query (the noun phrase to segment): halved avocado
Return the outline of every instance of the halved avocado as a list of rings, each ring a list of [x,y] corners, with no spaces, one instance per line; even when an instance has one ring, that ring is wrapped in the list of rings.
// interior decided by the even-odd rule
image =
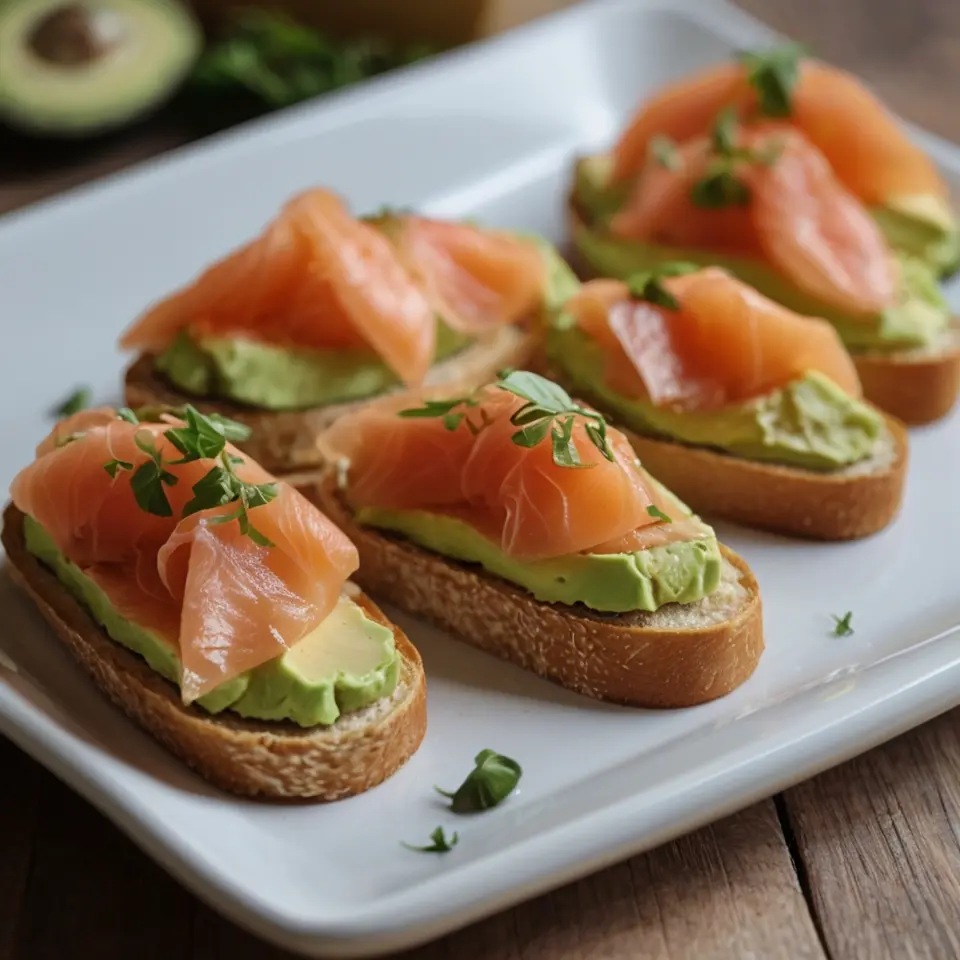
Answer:
[[[202,48],[202,32],[193,14],[176,0],[3,0],[0,4],[0,120],[29,133],[66,136],[87,135],[118,127],[150,111],[171,95],[190,70]]]

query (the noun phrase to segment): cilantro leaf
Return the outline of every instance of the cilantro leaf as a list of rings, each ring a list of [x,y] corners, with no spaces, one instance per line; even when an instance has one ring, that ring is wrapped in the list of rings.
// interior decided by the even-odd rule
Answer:
[[[709,165],[706,175],[692,186],[690,196],[693,203],[702,208],[715,209],[748,204],[751,196],[749,188],[743,181],[739,179],[728,165]]]
[[[90,406],[92,395],[92,390],[87,386],[81,386],[72,393],[56,406],[53,413],[56,418],[61,419],[72,415]]]
[[[674,295],[667,290],[662,281],[667,277],[684,275],[695,271],[699,268],[694,264],[682,262],[674,262],[661,265],[657,268],[632,274],[626,281],[631,297],[673,310],[679,309],[680,304]]]
[[[104,464],[104,468],[111,478],[115,478],[120,471],[129,471],[133,469],[133,463],[117,459],[113,459]]]
[[[140,420],[136,413],[129,407],[122,407],[117,410],[117,414],[118,418],[132,424],[139,424]]]
[[[439,826],[430,834],[431,844],[424,846],[415,846],[404,842],[402,845],[408,849],[416,852],[439,853],[445,853],[451,851],[458,842],[460,838],[456,832],[452,833],[448,840],[441,825]]]
[[[741,55],[740,60],[746,68],[748,81],[757,93],[761,112],[770,117],[786,117],[792,113],[794,90],[799,79],[800,62],[807,53],[806,47],[796,43],[789,43],[765,52],[748,52]]]
[[[529,448],[536,446],[545,439],[551,427],[552,419],[548,416],[543,416],[529,423],[513,435],[512,439],[515,444],[522,447]]]
[[[667,523],[671,523],[672,519],[659,508],[655,505],[651,504],[647,508],[648,515],[660,521]]]
[[[675,172],[681,169],[682,165],[681,157],[675,142],[667,136],[657,135],[650,142],[650,153],[658,164],[665,169]]]
[[[583,465],[572,437],[572,433],[575,423],[574,417],[570,416],[560,421],[555,420],[551,434],[553,459],[555,464],[566,467],[582,467]]]
[[[852,611],[848,611],[841,617],[831,615],[835,625],[833,632],[835,636],[847,636],[853,634],[854,631],[851,625]]]
[[[138,505],[146,512],[161,517],[169,517],[173,515],[172,509],[164,487],[177,485],[178,478],[166,471],[155,460],[148,460],[139,466],[131,478],[131,487]]]
[[[527,401],[554,413],[562,413],[574,407],[573,400],[562,387],[552,381],[531,372],[522,370],[511,372],[497,383],[499,387],[518,396]]]
[[[486,748],[476,756],[474,768],[455,792],[448,792],[436,787],[438,793],[451,800],[451,810],[455,813],[462,814],[480,812],[495,807],[505,800],[515,789],[522,775],[522,768],[516,761]]]

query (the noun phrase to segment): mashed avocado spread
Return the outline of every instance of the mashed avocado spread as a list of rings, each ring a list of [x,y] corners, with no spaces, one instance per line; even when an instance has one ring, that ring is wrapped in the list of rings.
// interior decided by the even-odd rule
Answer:
[[[720,583],[722,560],[714,531],[703,523],[701,537],[630,553],[614,554],[575,554],[547,560],[520,562],[505,555],[496,544],[460,519],[420,510],[389,510],[362,507],[357,513],[357,522],[396,533],[429,550],[460,561],[477,564],[490,573],[522,587],[540,601],[570,605],[582,604],[597,612],[614,613],[656,610],[667,603],[694,603],[711,594]],[[686,515],[690,512],[673,498],[679,510]]]
[[[894,244],[900,252],[901,286],[899,302],[875,317],[859,318],[828,306],[795,287],[759,260],[619,239],[604,229],[604,223],[623,203],[624,189],[606,186],[609,176],[609,159],[603,155],[582,160],[577,167],[575,193],[578,206],[591,222],[576,229],[573,239],[576,248],[591,268],[601,275],[624,278],[669,262],[687,262],[701,266],[714,265],[723,267],[770,298],[802,315],[823,317],[834,324],[848,348],[859,351],[887,351],[935,347],[947,336],[951,312],[938,287],[937,276],[941,267],[930,260],[927,239],[912,246]],[[899,223],[900,236],[905,239],[910,229],[902,205],[899,213],[877,218],[882,227],[894,219]],[[917,236],[928,236],[929,221],[926,226],[915,225]],[[960,247],[954,226],[948,243]]]
[[[828,378],[814,372],[766,395],[714,411],[678,411],[654,405],[650,400],[626,397],[603,384],[604,358],[602,348],[575,325],[572,318],[561,316],[549,334],[548,350],[551,361],[564,370],[576,393],[592,400],[628,428],[645,435],[661,436],[684,443],[715,448],[747,459],[784,464],[811,470],[836,470],[871,457],[885,428],[881,414],[847,395]]]
[[[391,694],[397,684],[399,665],[392,631],[368,618],[361,607],[343,595],[331,614],[309,635],[279,657],[236,677],[195,701],[197,705],[213,715],[227,709],[246,718],[273,721],[291,721],[303,727],[333,724],[341,714],[354,711]],[[102,590],[59,551],[42,526],[27,516],[24,525],[27,549],[55,574],[64,588],[79,601],[112,639],[141,657],[155,672],[178,685],[182,668],[176,651],[169,643],[151,631],[121,617]]]
[[[185,394],[201,397],[218,397],[269,410],[290,410],[310,408],[371,397],[401,385],[396,376],[373,352],[355,350],[323,351],[276,346],[241,337],[207,337],[195,339],[184,331],[155,361],[156,369]],[[544,295],[544,312],[550,317],[578,287],[576,277],[550,243],[535,235],[523,235],[541,251],[547,266],[547,283]],[[468,347],[472,340],[452,330],[441,318],[437,325],[436,362],[448,359]],[[386,222],[372,220],[377,225],[386,230]]]

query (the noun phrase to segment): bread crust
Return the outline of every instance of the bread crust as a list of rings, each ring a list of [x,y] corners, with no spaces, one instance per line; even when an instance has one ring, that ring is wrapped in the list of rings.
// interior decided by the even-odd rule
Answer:
[[[647,437],[623,429],[645,468],[698,513],[777,533],[826,541],[852,540],[867,537],[888,526],[899,512],[908,464],[908,440],[905,428],[893,418],[885,417],[887,429],[893,438],[894,452],[891,462],[873,472],[841,471],[825,473],[743,459],[708,449]]]
[[[945,416],[952,410],[960,393],[960,321],[953,319],[950,340],[941,351],[906,351],[889,354],[881,353],[852,353],[864,392],[864,396],[878,407],[909,425],[917,426],[934,422]]]
[[[850,352],[862,383],[864,397],[880,409],[909,425],[920,425],[934,422],[949,413],[960,394],[960,320],[953,319],[949,341],[941,350],[927,351],[913,349],[893,352]],[[587,227],[571,193],[567,207],[568,234],[572,239],[580,229]],[[599,276],[577,251],[571,263],[582,280]]]
[[[758,585],[744,560],[722,547],[725,560],[737,570],[744,597],[728,617],[691,629],[668,629],[650,624],[651,614],[601,615],[584,608],[539,602],[527,592],[472,565],[458,563],[403,540],[357,524],[337,488],[334,471],[327,471],[301,492],[311,497],[357,546],[362,561],[357,581],[367,590],[410,613],[430,621],[483,650],[587,696],[633,706],[663,708],[690,706],[722,697],[743,683],[754,671],[763,650],[762,609]]]
[[[132,407],[155,405],[180,406],[188,402],[204,413],[220,413],[249,427],[252,432],[250,439],[238,446],[270,472],[279,475],[316,468],[322,464],[322,457],[316,446],[316,437],[340,417],[363,406],[370,398],[300,410],[269,411],[223,399],[198,398],[181,392],[155,369],[155,356],[143,353],[127,370],[124,379],[125,405]],[[525,327],[501,326],[489,337],[475,343],[431,368],[425,383],[470,389],[493,380],[503,368],[524,368],[541,353],[542,323],[538,322]]]
[[[376,786],[397,771],[418,750],[426,731],[426,684],[420,655],[400,629],[388,621],[370,600],[362,595],[355,598],[372,618],[393,629],[402,665],[395,695],[354,713],[346,714],[330,727],[301,728],[294,723],[251,721],[225,711],[215,717],[181,701],[177,687],[151,669],[142,659],[110,639],[82,606],[26,548],[23,526],[24,515],[11,503],[4,512],[2,537],[14,581],[27,593],[70,651],[104,694],[176,756],[210,782],[231,793],[261,799],[308,799],[327,802],[355,795]]]

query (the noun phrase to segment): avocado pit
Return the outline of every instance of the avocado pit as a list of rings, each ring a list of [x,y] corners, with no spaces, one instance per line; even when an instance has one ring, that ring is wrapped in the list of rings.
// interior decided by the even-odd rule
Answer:
[[[34,29],[29,40],[31,50],[40,59],[59,66],[70,67],[86,66],[98,60],[122,43],[128,32],[127,25],[119,12],[107,6],[96,4],[73,3],[64,5],[55,9],[41,19]]]

